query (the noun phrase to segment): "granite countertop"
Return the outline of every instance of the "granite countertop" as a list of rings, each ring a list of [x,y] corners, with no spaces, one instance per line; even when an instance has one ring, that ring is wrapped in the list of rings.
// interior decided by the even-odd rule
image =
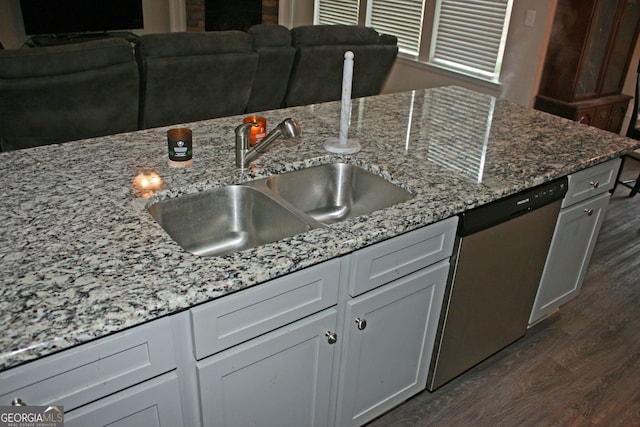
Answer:
[[[271,127],[288,116],[299,121],[304,134],[295,141],[276,141],[246,172],[234,168],[234,128],[241,123],[242,115],[186,124],[193,132],[194,160],[191,168],[170,168],[167,164],[166,127],[0,154],[3,225],[0,229],[0,320],[3,333],[0,339],[0,371],[7,368],[161,317],[327,260],[454,215],[487,202],[619,156],[639,146],[635,141],[464,89],[451,87],[384,95],[353,100],[350,136],[359,139],[363,149],[355,155],[337,155],[326,153],[322,143],[338,134],[340,103],[336,102],[263,112]],[[239,183],[286,171],[337,161],[353,163],[384,177],[415,194],[409,202],[260,247],[220,257],[199,257],[186,252],[170,239],[145,209],[161,199],[234,183]],[[154,195],[134,187],[136,175],[154,172],[162,178],[162,188]]]

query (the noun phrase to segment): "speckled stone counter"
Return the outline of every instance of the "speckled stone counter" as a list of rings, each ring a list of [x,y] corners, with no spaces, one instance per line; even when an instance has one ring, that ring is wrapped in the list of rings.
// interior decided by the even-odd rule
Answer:
[[[0,371],[4,369],[218,298],[237,290],[252,286],[426,225],[515,192],[619,156],[639,146],[639,142],[459,88],[449,87],[353,100],[351,135],[359,140],[363,148],[358,154],[341,156],[327,153],[322,147],[327,138],[337,137],[340,102],[263,112],[271,127],[288,116],[299,121],[304,134],[294,141],[278,141],[245,172],[234,167],[234,128],[241,123],[241,115],[185,125],[193,130],[194,148],[193,166],[181,169],[167,167],[166,127],[1,154],[2,224],[0,231],[0,325]],[[183,250],[164,233],[145,208],[162,199],[320,164],[339,161],[353,163],[382,176],[415,194],[409,202],[259,247],[221,257],[198,257]],[[162,179],[162,189],[152,196],[134,186],[135,176],[155,171]]]

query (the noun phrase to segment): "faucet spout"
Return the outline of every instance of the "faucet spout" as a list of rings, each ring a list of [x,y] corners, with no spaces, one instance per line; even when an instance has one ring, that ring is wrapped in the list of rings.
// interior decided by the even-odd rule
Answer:
[[[236,166],[240,168],[247,168],[250,163],[263,151],[273,143],[277,138],[281,136],[286,139],[294,138],[300,135],[301,129],[298,123],[290,117],[283,121],[263,139],[253,147],[249,149],[249,136],[251,127],[259,125],[251,123],[241,125],[236,128]]]

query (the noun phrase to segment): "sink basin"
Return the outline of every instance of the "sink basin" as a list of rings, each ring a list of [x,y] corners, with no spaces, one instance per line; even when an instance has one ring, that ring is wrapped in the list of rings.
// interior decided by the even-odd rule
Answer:
[[[266,179],[266,186],[296,208],[323,224],[330,224],[368,213],[410,200],[414,196],[403,189],[359,167],[342,163],[335,163],[318,166],[273,176]]]
[[[303,219],[257,189],[241,185],[235,185],[210,190],[163,201],[150,207],[149,212],[162,227],[182,248],[196,255],[222,255],[280,240],[284,238],[307,231],[311,228]]]
[[[167,233],[184,249],[194,254],[203,256],[222,255],[270,243],[316,228],[375,211],[411,199],[411,193],[359,167],[341,163],[317,166],[273,176],[244,184],[227,186],[166,200],[149,207],[149,212]]]

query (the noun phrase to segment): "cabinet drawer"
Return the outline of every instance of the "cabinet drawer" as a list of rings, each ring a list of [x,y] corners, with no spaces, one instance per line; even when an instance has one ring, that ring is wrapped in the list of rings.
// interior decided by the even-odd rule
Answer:
[[[448,257],[451,255],[458,221],[458,217],[453,217],[355,252],[353,257],[349,287],[349,294],[354,297]]]
[[[575,173],[568,176],[568,191],[562,203],[563,208],[587,199],[596,195],[604,193],[613,188],[619,167],[622,159],[617,158]]]
[[[13,399],[19,398],[28,405],[44,405],[55,404],[64,406],[65,412],[168,371],[176,368],[170,322],[170,318],[164,318],[51,356],[14,368],[0,374],[0,405],[10,405]]]
[[[336,259],[248,289],[192,309],[191,314],[195,346],[195,353],[198,360],[324,309],[337,304],[340,267],[340,260]]]

